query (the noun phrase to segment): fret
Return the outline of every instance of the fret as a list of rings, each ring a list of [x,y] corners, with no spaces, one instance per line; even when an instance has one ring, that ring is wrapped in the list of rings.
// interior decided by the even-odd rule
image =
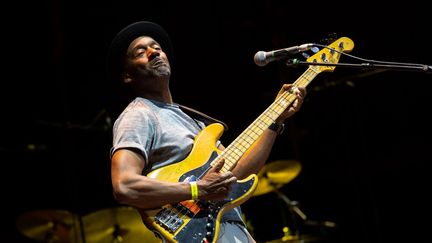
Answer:
[[[236,138],[219,156],[225,158],[225,164],[222,171],[227,171],[231,170],[243,155],[262,134],[286,109],[290,105],[294,102],[297,97],[296,94],[291,91],[286,91],[278,97],[255,121],[251,123],[248,128]],[[305,87],[316,77],[318,73],[310,67],[293,83],[295,87]]]
[[[238,136],[219,156],[225,158],[225,160],[229,162],[226,168],[233,168],[238,161],[242,156],[263,133],[296,99],[297,97],[296,93],[291,90],[283,92],[269,107]],[[293,88],[298,87],[306,87],[319,73],[327,70],[332,71],[335,67],[325,66],[309,66],[305,72],[293,83]],[[319,54],[322,52],[327,52],[328,60],[321,60],[321,62],[337,62],[340,57],[339,53],[334,54],[330,52],[330,49],[324,49],[307,59],[310,62],[318,62],[322,55]],[[342,48],[348,46],[352,49],[353,45],[352,41],[345,37],[341,37],[339,42],[335,41],[330,47],[334,49],[338,49],[340,51],[346,51]]]

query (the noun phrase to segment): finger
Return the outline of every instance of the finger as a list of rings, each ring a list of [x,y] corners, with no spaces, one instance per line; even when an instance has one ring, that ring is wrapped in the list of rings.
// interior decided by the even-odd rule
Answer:
[[[237,179],[231,171],[228,171],[226,172],[222,174],[221,173],[221,178],[223,181],[223,183],[231,183],[232,181],[236,181]]]
[[[299,90],[302,97],[305,97],[307,95],[307,91],[305,87],[298,87]]]
[[[306,93],[305,89],[299,89],[301,88],[294,90],[296,91],[296,95],[297,101],[298,99],[301,103],[302,102],[306,94]]]
[[[229,193],[229,188],[225,187],[219,187],[216,191],[216,193],[221,195],[223,198],[227,196]]]
[[[287,113],[288,117],[294,114],[295,113],[299,110],[299,105],[300,107],[301,101],[298,99],[297,99],[292,103],[293,104],[289,106]]]
[[[304,100],[302,95],[299,93],[298,92],[295,102],[294,107],[301,107],[299,106],[303,103],[303,99]]]
[[[232,177],[234,176],[232,172],[230,171],[226,171],[228,172],[225,172],[220,176],[224,179],[222,180],[227,180]]]
[[[236,182],[237,182],[237,178],[234,176],[228,179],[226,184],[228,185],[226,186],[230,186]]]
[[[223,168],[224,162],[225,161],[224,158],[221,158],[220,161],[218,161],[216,165],[210,170],[217,172],[218,172]]]
[[[288,91],[293,88],[293,84],[284,84],[282,88],[284,89],[282,90]]]
[[[283,92],[287,91],[291,88],[292,84],[283,84],[281,88],[278,93],[278,95],[282,94]]]

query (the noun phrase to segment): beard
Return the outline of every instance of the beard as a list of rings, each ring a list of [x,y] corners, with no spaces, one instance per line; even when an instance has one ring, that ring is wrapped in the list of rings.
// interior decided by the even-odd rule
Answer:
[[[152,73],[154,76],[155,77],[162,77],[167,76],[169,77],[171,73],[171,71],[170,67],[169,67],[164,64],[165,65],[160,65],[152,69]]]
[[[141,77],[153,78],[168,77],[171,75],[171,70],[170,65],[164,62],[159,62],[155,64],[149,63],[147,65],[138,67],[136,74]]]

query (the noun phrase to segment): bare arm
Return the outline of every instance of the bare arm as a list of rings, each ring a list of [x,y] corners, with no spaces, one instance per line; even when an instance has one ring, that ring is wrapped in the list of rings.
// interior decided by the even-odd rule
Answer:
[[[275,141],[277,136],[276,132],[269,129],[268,128],[246,152],[243,157],[239,160],[236,166],[233,170],[234,175],[238,178],[242,179],[252,174],[256,174],[260,170],[267,160]],[[278,123],[282,123],[288,118],[295,114],[300,108],[302,104],[304,96],[306,95],[306,91],[304,87],[296,91],[297,95],[297,99],[282,113],[276,121]],[[283,91],[291,89],[292,84],[285,84],[278,93],[277,97],[282,94]]]
[[[111,163],[111,174],[114,198],[121,203],[144,209],[156,208],[167,204],[171,204],[191,199],[191,190],[188,182],[171,182],[163,181],[147,177],[142,174],[145,164],[145,160],[140,154],[128,149],[120,149],[114,153]],[[208,200],[225,198],[228,194],[229,188],[237,179],[231,172],[223,173],[218,172],[222,168],[223,162],[211,169],[207,175],[198,182],[199,198]]]

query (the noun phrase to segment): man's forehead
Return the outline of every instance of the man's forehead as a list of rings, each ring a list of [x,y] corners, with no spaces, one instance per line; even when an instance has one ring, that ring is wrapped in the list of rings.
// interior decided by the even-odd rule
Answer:
[[[131,43],[129,47],[133,47],[139,45],[144,45],[159,44],[156,40],[149,36],[141,36],[139,37],[138,37],[134,40]]]
[[[132,41],[127,50],[128,53],[133,51],[142,47],[156,45],[160,45],[158,42],[151,37],[149,36],[141,36]]]

